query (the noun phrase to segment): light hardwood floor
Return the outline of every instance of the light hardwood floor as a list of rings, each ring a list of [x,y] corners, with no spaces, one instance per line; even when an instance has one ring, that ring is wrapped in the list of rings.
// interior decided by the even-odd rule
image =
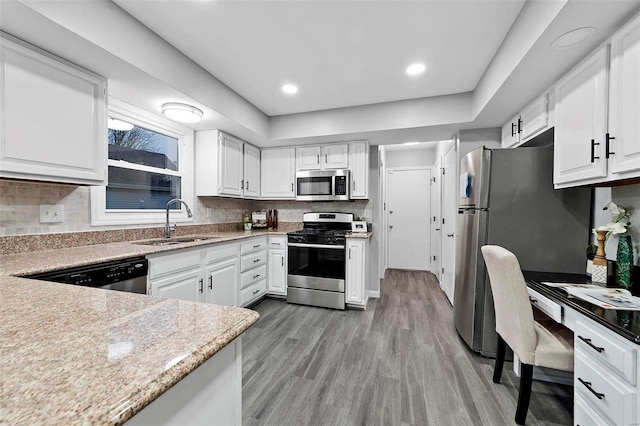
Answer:
[[[284,300],[266,299],[252,308],[261,313],[261,319],[245,333],[243,341],[243,421],[246,425],[513,425],[517,399],[518,379],[513,372],[511,363],[506,363],[501,385],[491,383],[494,361],[473,354],[458,336],[453,325],[452,309],[431,273],[390,270],[381,284],[381,299],[370,300],[366,311],[341,311],[288,304]],[[571,387],[535,381],[526,424],[572,425],[573,398]]]

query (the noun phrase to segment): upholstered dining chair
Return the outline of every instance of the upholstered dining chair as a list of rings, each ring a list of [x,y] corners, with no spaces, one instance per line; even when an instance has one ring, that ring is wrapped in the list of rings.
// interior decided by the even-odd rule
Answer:
[[[527,416],[532,384],[533,366],[537,366],[566,371],[573,371],[573,333],[563,326],[552,321],[535,321],[526,286],[518,260],[514,254],[500,246],[486,245],[481,248],[487,269],[493,295],[496,318],[497,346],[493,383],[500,383],[507,344],[521,361],[521,371],[518,401],[515,418],[516,423],[520,425],[524,424]]]

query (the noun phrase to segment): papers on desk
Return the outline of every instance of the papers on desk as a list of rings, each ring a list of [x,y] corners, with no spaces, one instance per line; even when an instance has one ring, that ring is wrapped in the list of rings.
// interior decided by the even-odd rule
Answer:
[[[607,288],[591,284],[564,283],[542,282],[543,285],[558,288],[567,292],[569,296],[579,298],[595,305],[606,309],[629,310],[640,311],[640,297],[632,296],[628,290],[620,288]]]

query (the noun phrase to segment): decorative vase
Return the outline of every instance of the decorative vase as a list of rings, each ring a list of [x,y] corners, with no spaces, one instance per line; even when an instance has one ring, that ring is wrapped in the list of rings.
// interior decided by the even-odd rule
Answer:
[[[597,283],[607,283],[607,263],[605,251],[605,244],[607,231],[603,230],[596,230],[598,246],[595,256],[593,260],[592,273],[592,282]]]
[[[633,248],[631,238],[631,236],[625,233],[620,235],[618,243],[617,252],[616,271],[615,275],[616,285],[629,290],[631,286],[631,274],[633,259]]]

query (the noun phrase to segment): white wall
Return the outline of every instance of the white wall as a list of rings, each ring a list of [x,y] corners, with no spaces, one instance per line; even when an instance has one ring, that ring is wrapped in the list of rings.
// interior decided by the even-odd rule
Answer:
[[[431,167],[436,161],[435,152],[435,148],[431,147],[409,147],[402,149],[387,147],[386,152],[387,168],[400,167]]]

